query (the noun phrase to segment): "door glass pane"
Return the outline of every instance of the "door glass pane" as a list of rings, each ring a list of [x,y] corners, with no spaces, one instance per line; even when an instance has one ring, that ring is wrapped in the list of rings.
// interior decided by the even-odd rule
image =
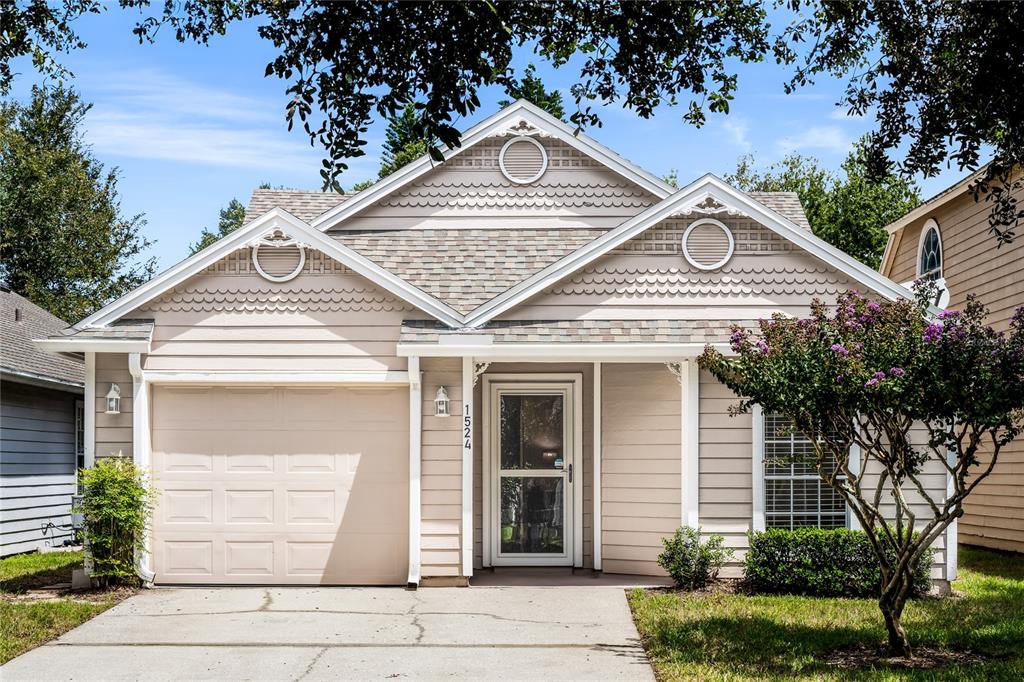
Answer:
[[[535,553],[560,554],[564,552],[564,476],[549,477],[509,476],[501,478],[501,553]]]
[[[508,470],[533,469],[563,469],[565,465],[563,435],[563,397],[559,395],[514,395],[506,394],[500,396],[500,438],[501,468]]]

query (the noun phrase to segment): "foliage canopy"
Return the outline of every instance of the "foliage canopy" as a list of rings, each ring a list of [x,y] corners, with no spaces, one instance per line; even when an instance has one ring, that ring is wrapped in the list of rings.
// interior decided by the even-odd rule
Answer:
[[[118,169],[105,169],[82,141],[80,128],[90,105],[83,103],[74,91],[59,86],[50,88],[33,87],[31,100],[25,104],[9,101],[0,105],[0,273],[10,288],[68,322],[74,322],[150,279],[155,269],[155,260],[141,258],[151,243],[140,234],[145,222],[141,215],[123,216],[117,191]]]

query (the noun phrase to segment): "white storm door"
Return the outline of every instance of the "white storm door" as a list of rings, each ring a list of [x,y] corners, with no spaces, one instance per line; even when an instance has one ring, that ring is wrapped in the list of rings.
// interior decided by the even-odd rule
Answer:
[[[491,526],[489,531],[492,565],[574,565],[574,535],[576,523],[574,497],[577,480],[581,480],[577,470],[576,453],[579,435],[576,431],[574,382],[548,382],[511,384],[491,383],[489,432]]]

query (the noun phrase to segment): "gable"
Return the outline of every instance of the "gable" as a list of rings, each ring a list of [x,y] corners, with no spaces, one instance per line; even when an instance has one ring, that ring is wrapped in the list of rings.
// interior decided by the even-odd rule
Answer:
[[[502,152],[508,142],[523,140],[519,136],[503,135],[487,138],[424,173],[421,177],[383,196],[354,216],[331,228],[331,233],[366,229],[469,228],[536,227],[546,229],[562,227],[611,228],[656,203],[659,197],[610,169],[598,160],[555,137],[538,133],[526,138],[543,150],[545,161],[540,176],[528,182],[515,182],[501,168]]]
[[[731,256],[724,265],[708,270],[696,268],[685,259],[682,246],[687,229],[696,218],[670,218],[657,224],[503,314],[499,319],[536,320],[575,319],[718,320],[766,318],[777,312],[792,315],[806,315],[814,297],[833,304],[839,292],[863,286],[750,218],[721,216],[718,220],[730,230],[734,244]]]

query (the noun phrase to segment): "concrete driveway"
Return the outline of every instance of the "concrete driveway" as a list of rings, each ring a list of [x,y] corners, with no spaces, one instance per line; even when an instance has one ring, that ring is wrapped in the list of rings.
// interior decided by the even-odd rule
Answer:
[[[0,668],[4,682],[19,680],[184,680],[460,679],[654,680],[652,672],[639,643],[622,587],[508,587],[428,588],[413,592],[395,588],[198,588],[149,590],[128,600],[47,645],[31,651]]]

